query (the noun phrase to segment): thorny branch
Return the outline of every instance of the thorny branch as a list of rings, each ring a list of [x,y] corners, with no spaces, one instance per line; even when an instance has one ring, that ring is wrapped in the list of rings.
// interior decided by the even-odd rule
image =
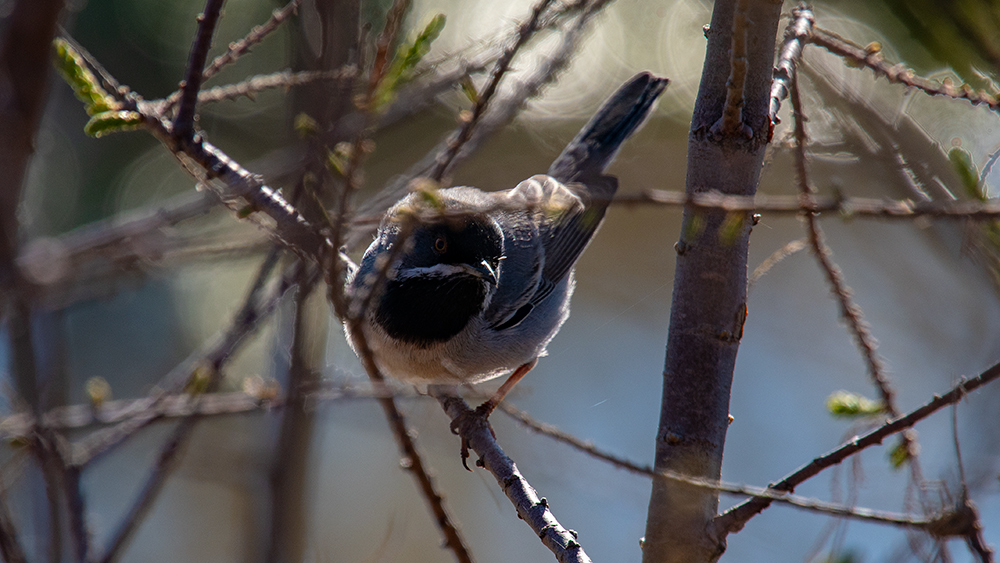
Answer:
[[[873,43],[866,47],[862,47],[832,32],[817,27],[812,30],[810,42],[854,63],[869,68],[892,83],[897,83],[918,89],[930,95],[940,95],[957,99],[965,99],[973,105],[985,105],[994,111],[1000,111],[1000,100],[982,90],[975,90],[965,83],[957,88],[949,78],[939,82],[916,75],[913,70],[901,64],[892,65],[885,61],[879,45]]]
[[[784,31],[784,42],[775,69],[770,96],[769,113],[772,126],[779,121],[777,115],[783,100],[788,98],[791,79],[796,73],[798,63],[801,58],[803,47],[810,40],[815,18],[810,7],[801,4],[792,10],[792,20]]]
[[[518,516],[536,533],[542,542],[556,557],[562,563],[586,563],[591,561],[578,541],[576,532],[567,529],[558,522],[544,497],[540,498],[515,465],[499,446],[486,420],[472,417],[478,423],[465,425],[462,429],[462,437],[479,457],[477,464],[493,474],[504,493],[515,506]],[[472,413],[468,405],[458,396],[443,390],[431,390],[453,422]]]
[[[98,560],[102,563],[111,563],[117,560],[148,512],[170,474],[176,466],[189,439],[201,417],[193,415],[181,420],[159,452],[155,463],[139,493],[117,526],[105,552]],[[206,357],[203,366],[204,390],[201,394],[215,392],[222,380],[224,366],[230,361],[234,348],[215,348],[215,354]],[[236,328],[244,326],[258,326],[257,319],[254,314],[253,298],[261,282],[262,275],[252,286],[246,303],[233,322],[234,333]],[[298,261],[292,267],[291,280],[302,280],[302,270],[308,268],[304,262]],[[314,276],[306,275],[305,279],[311,284]]]
[[[877,343],[871,333],[862,311],[852,298],[850,289],[846,284],[839,268],[832,259],[830,249],[826,244],[815,213],[806,213],[805,218],[807,236],[814,255],[825,275],[832,291],[840,306],[840,315],[846,321],[866,364],[868,373],[879,392],[885,412],[892,418],[898,417],[900,413],[895,402],[895,395],[884,369],[884,364],[876,351]],[[806,149],[807,137],[804,116],[796,74],[791,74],[791,96],[795,143],[795,163],[800,195],[809,195],[815,192],[810,183],[806,161]],[[914,433],[905,430],[901,435],[900,447],[905,454],[905,461],[909,467],[913,483],[921,497],[923,509],[928,510],[923,484],[923,477],[918,458],[919,447]]]
[[[919,529],[926,529],[934,525],[935,521],[914,518],[906,515],[857,507],[853,507],[785,493],[775,492],[769,489],[692,477],[674,472],[657,472],[647,465],[642,465],[602,450],[590,443],[582,440],[553,426],[537,422],[527,414],[506,403],[501,403],[499,408],[517,421],[533,431],[551,438],[621,469],[649,478],[674,480],[698,487],[714,490],[728,494],[762,498],[810,511],[831,515]]]
[[[791,493],[800,484],[818,474],[825,469],[840,463],[849,457],[873,445],[880,444],[887,437],[906,430],[942,408],[954,404],[973,391],[995,380],[1000,378],[1000,362],[987,369],[976,377],[961,382],[942,395],[935,395],[933,399],[914,410],[902,416],[894,418],[862,435],[853,439],[830,452],[814,459],[769,487],[768,490],[781,493]],[[764,498],[752,498],[732,508],[715,518],[713,525],[717,535],[721,536],[741,530],[748,520],[768,507],[772,501]]]
[[[627,206],[636,205],[689,206],[706,210],[719,209],[727,211],[751,211],[773,214],[821,214],[825,213],[845,219],[863,218],[870,219],[897,219],[910,220],[922,217],[959,220],[990,221],[1000,219],[1000,199],[996,198],[984,201],[960,200],[934,201],[892,200],[834,195],[827,196],[811,193],[794,196],[768,195],[744,196],[723,194],[716,191],[703,192],[688,195],[683,192],[650,189],[635,195],[617,195],[611,204]]]
[[[203,71],[214,33],[223,4],[225,0],[207,0],[203,13],[198,18],[198,29],[194,43],[191,48],[185,76],[180,88],[180,100],[177,115],[173,123],[173,131],[179,141],[188,140],[194,133],[194,125],[199,93],[203,77]]]

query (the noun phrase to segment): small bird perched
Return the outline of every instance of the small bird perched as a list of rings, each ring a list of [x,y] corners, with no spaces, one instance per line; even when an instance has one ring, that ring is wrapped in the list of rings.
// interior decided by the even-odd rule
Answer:
[[[406,382],[436,384],[475,383],[513,372],[493,397],[476,411],[487,417],[515,383],[530,370],[569,315],[575,263],[599,227],[617,187],[617,179],[603,174],[624,141],[640,126],[669,81],[643,71],[621,86],[553,162],[546,175],[537,175],[506,191],[484,192],[470,186],[410,193],[388,210],[356,273],[347,280],[347,293],[353,304],[367,303],[366,310],[352,313],[361,316],[360,327],[377,366],[387,375]],[[347,338],[356,352],[359,348],[359,336],[348,321]]]

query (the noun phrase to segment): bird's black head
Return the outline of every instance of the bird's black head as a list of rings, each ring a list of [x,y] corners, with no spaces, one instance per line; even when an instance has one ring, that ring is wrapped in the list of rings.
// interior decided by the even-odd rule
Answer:
[[[498,281],[498,270],[503,251],[503,236],[498,224],[483,213],[459,218],[450,217],[431,222],[420,222],[411,232],[397,265],[392,269],[376,305],[375,320],[391,337],[421,346],[445,341],[459,333],[473,317],[481,313],[488,304]]]

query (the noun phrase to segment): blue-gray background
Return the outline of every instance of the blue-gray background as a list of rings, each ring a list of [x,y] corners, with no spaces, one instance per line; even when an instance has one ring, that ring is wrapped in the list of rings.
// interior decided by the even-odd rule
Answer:
[[[510,400],[534,416],[619,455],[648,464],[652,458],[680,211],[672,208],[615,207],[578,266],[572,317]],[[863,363],[813,256],[801,251],[775,266],[750,292],[748,318],[737,364],[723,479],[763,487],[862,429],[825,412],[824,400],[840,388],[876,397]],[[710,6],[693,0],[652,4],[620,0],[596,21],[583,49],[561,80],[456,172],[455,183],[500,190],[544,169],[604,96],[634,72],[646,68],[674,81],[653,119],[624,149],[613,168],[626,194],[650,188],[682,190],[688,121],[699,79]],[[964,375],[974,375],[1000,358],[1000,305],[986,272],[962,252],[966,235],[960,226],[923,221],[880,222],[829,217],[821,221],[834,254],[868,319],[904,412],[920,405]],[[38,323],[64,331],[72,401],[81,401],[83,382],[98,375],[110,381],[116,399],[139,396],[191,350],[227,324],[261,258],[255,257],[155,269],[145,281],[116,286],[100,298],[47,314]],[[450,561],[412,479],[399,466],[396,447],[378,405],[364,399],[319,404],[307,475],[307,561]],[[260,547],[276,415],[260,413],[205,421],[124,558],[128,561],[252,561]],[[193,189],[192,183],[166,150],[142,132],[93,140],[81,134],[86,117],[64,83],[55,82],[23,204],[25,243]],[[502,445],[596,561],[637,561],[650,483],[528,431],[499,414],[492,419]],[[78,39],[122,81],[149,98],[169,94],[181,75],[201,1],[95,0],[75,3],[70,25]],[[466,473],[458,463],[458,443],[436,403],[417,399],[401,401],[479,561],[547,561],[552,557],[521,522],[487,473]],[[936,143],[967,148],[981,168],[1000,146],[1000,116],[961,102],[918,96],[818,55],[810,60],[819,74],[877,106],[890,123],[910,119]],[[864,154],[816,96],[806,95],[816,153],[813,182],[823,192],[872,197],[903,197],[885,163]],[[972,493],[982,512],[987,541],[1000,545],[999,433],[1000,393],[989,387],[959,404],[958,427]],[[249,163],[293,142],[287,98],[281,92],[207,107],[202,123],[212,141],[239,160]],[[731,538],[724,561],[794,561],[830,553],[821,540],[831,519],[776,505]],[[168,426],[151,429],[86,472],[85,485],[95,540],[101,545],[142,482]],[[945,76],[949,68],[922,47],[888,11],[869,2],[841,1],[817,6],[818,22],[862,44],[879,40],[888,59],[905,61],[924,74]],[[854,491],[861,506],[904,511],[908,472],[891,470],[884,446],[811,480],[798,493],[843,501]],[[456,92],[427,113],[381,132],[365,173],[367,194],[431,149],[466,104]],[[408,23],[413,29],[440,11],[449,17],[434,53],[443,53],[510,27],[530,11],[530,3],[416,1]],[[951,414],[945,410],[917,427],[931,499],[958,497]],[[245,376],[285,377],[289,304],[227,371],[227,388],[239,389]],[[851,523],[840,545],[863,561],[888,561],[908,552],[905,533],[883,525]],[[321,298],[312,330],[326,336],[325,378],[364,384],[365,378]],[[764,215],[751,240],[751,269],[784,244],[805,235],[798,218]],[[221,80],[289,67],[288,30],[279,30]],[[275,5],[260,0],[228,0],[216,49],[266,19]],[[790,153],[778,142],[759,185],[763,194],[795,193]],[[242,236],[255,231],[222,214],[197,225],[216,236]],[[971,559],[958,542],[951,546],[956,561]]]

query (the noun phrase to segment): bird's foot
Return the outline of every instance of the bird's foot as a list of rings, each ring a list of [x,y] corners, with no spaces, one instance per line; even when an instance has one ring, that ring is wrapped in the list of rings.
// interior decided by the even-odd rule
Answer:
[[[487,401],[475,409],[466,411],[454,419],[451,423],[450,428],[452,433],[461,437],[461,458],[463,466],[470,471],[467,462],[470,456],[470,445],[469,436],[484,427],[487,428],[494,439],[496,435],[490,424],[488,419],[496,405],[491,401]],[[482,461],[480,460],[475,465],[482,467]]]

